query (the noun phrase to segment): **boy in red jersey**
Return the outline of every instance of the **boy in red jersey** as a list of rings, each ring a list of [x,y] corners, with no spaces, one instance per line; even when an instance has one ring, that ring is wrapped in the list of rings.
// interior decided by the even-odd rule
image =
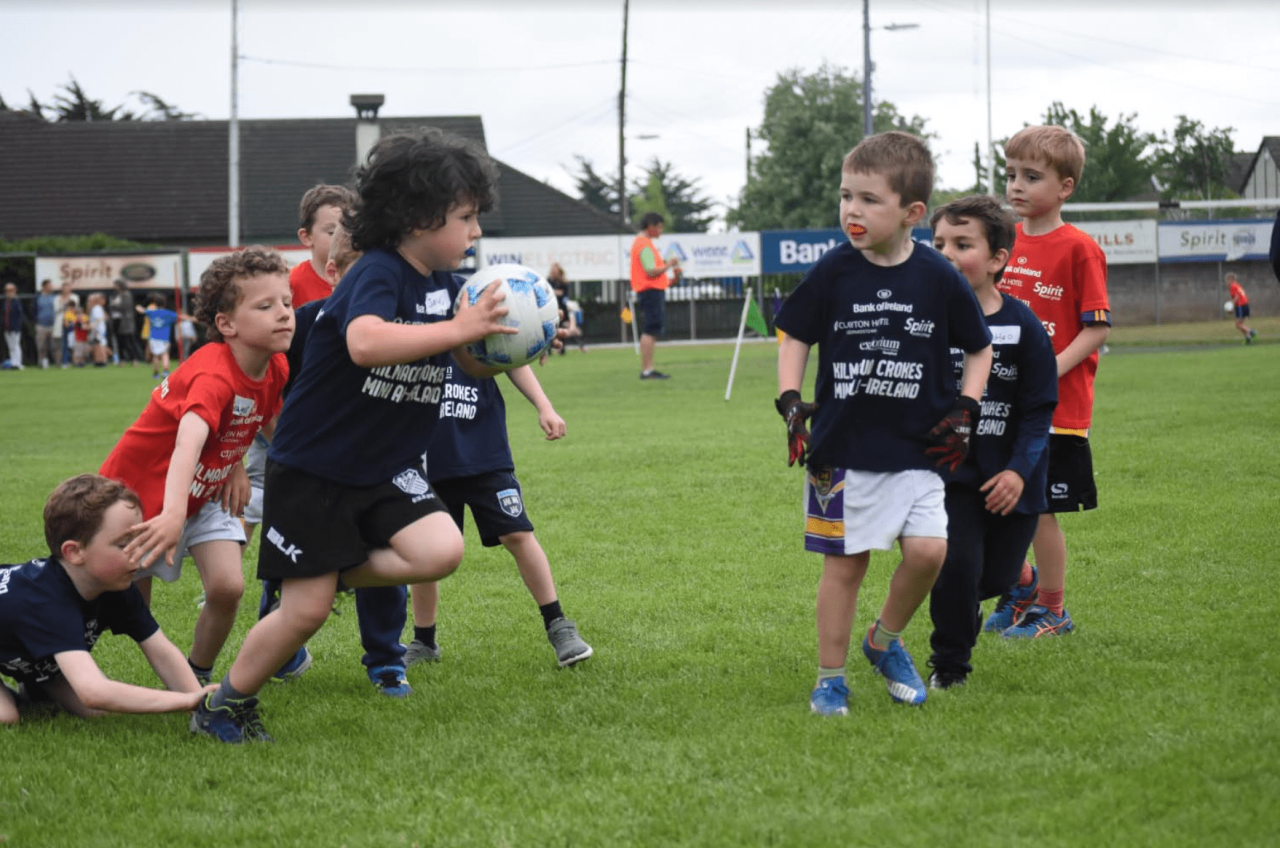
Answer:
[[[289,283],[293,296],[293,308],[298,308],[310,301],[328,297],[335,284],[325,277],[325,269],[330,253],[330,246],[335,229],[341,221],[343,213],[352,207],[355,198],[350,189],[338,185],[320,184],[308,190],[300,201],[298,240],[312,251],[310,260],[295,266],[289,274]]]
[[[1250,344],[1257,334],[1255,330],[1248,327],[1246,321],[1250,314],[1249,300],[1235,273],[1227,273],[1224,280],[1228,283],[1230,300],[1234,309],[1236,329],[1243,334],[1246,344]]]
[[[244,585],[240,562],[244,533],[239,517],[249,496],[249,482],[241,459],[259,430],[271,427],[279,409],[288,371],[285,355],[295,330],[286,263],[278,253],[258,246],[217,259],[201,276],[195,316],[206,325],[209,341],[153,390],[151,400],[135,423],[126,431],[99,471],[102,475],[125,483],[139,494],[144,519],[125,552],[142,567],[138,573],[144,595],[149,598],[151,575],[172,583],[179,577],[182,560],[188,553],[194,558],[207,598],[196,624],[189,661],[198,679],[209,682],[215,660],[232,628]]]
[[[1109,335],[1111,322],[1106,287],[1106,258],[1090,236],[1063,221],[1060,211],[1081,178],[1085,156],[1084,146],[1074,134],[1058,126],[1031,126],[1019,131],[1005,145],[1007,177],[1006,198],[1020,219],[1010,263],[1004,272],[1000,290],[1028,304],[1042,323],[1053,344],[1057,365],[1059,399],[1049,436],[1048,511],[1040,516],[1033,543],[1037,568],[1025,563],[1019,583],[1004,595],[983,629],[1014,638],[1033,638],[1069,632],[1074,626],[1064,606],[1066,543],[1056,513],[1096,509],[1097,499],[1088,434],[1091,423],[1093,388],[1099,349]]]

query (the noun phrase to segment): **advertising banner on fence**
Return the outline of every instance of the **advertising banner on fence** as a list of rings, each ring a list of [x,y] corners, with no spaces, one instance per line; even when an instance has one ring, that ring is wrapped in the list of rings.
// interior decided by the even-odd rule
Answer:
[[[1152,220],[1129,220],[1131,221],[1071,222],[1078,228],[1093,238],[1105,253],[1108,265],[1153,263],[1157,261],[1156,221]]]
[[[35,277],[38,287],[40,280],[51,279],[56,290],[64,283],[71,283],[73,289],[79,291],[110,290],[116,279],[125,279],[132,289],[171,289],[181,285],[181,252],[146,254],[106,254],[51,256],[38,256],[35,261]]]
[[[627,275],[623,252],[630,244],[631,236],[597,235],[583,236],[512,238],[482,238],[477,247],[477,267],[508,263],[523,265],[545,276],[553,263],[558,263],[564,268],[568,279],[577,281],[625,279]]]
[[[760,233],[700,234],[667,234],[658,239],[658,248],[667,262],[678,259],[686,278],[701,279],[754,276],[761,274]],[[628,276],[630,259],[629,254],[631,238],[626,243]]]
[[[1265,219],[1239,219],[1233,220],[1172,222],[1158,224],[1159,262],[1264,260],[1268,258],[1273,221]]]
[[[827,251],[846,241],[848,237],[838,228],[779,231],[767,231],[759,234],[762,258],[762,273],[768,274],[791,273],[804,273]],[[915,227],[912,232],[912,239],[927,244],[932,244],[932,231],[927,227]]]

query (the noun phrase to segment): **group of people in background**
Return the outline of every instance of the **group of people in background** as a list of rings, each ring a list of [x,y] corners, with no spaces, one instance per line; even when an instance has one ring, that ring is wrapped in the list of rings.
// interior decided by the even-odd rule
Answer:
[[[117,279],[109,292],[90,292],[83,299],[68,281],[56,293],[52,281],[45,278],[35,299],[34,334],[35,360],[40,368],[120,365],[152,362],[157,376],[168,372],[170,349],[176,342],[183,357],[200,344],[193,316],[170,311],[165,294],[151,293],[142,304],[125,280]],[[8,354],[8,367],[18,370],[23,369],[22,337],[29,320],[14,283],[7,283],[3,308],[4,336]]]

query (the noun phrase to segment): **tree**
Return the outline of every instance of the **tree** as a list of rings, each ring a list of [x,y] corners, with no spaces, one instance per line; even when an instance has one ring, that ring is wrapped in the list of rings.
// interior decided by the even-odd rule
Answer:
[[[836,188],[844,155],[862,138],[863,84],[842,69],[824,64],[814,73],[806,75],[795,69],[779,74],[777,82],[766,92],[764,116],[760,127],[751,134],[765,143],[766,150],[748,161],[748,179],[737,208],[728,210],[727,222],[749,229],[834,227],[837,223],[838,205]],[[892,104],[883,102],[873,105],[873,127],[876,133],[896,129],[926,137],[923,118],[901,116]]]
[[[603,177],[596,172],[591,161],[580,155],[574,155],[578,168],[578,174],[572,174],[579,199],[591,206],[610,215],[620,216],[620,209],[616,181]]]
[[[663,163],[656,156],[646,168],[647,179],[644,184],[642,196],[634,196],[631,203],[633,220],[641,216],[640,204],[656,190],[661,193],[667,212],[659,209],[645,210],[661,212],[666,220],[666,230],[673,232],[705,232],[716,217],[712,210],[714,203],[703,195],[697,179],[690,180],[676,173],[671,163]]]
[[[186,120],[198,117],[198,113],[190,113],[182,111],[153,93],[145,91],[135,91],[130,94],[141,101],[142,107],[140,111],[128,108],[123,104],[112,107],[105,106],[102,100],[91,98],[75,78],[71,77],[69,82],[63,84],[61,93],[55,94],[51,102],[43,103],[28,90],[29,103],[26,109],[12,110],[0,97],[0,112],[11,111],[23,113],[44,121],[65,122],[94,121],[166,120]]]
[[[647,213],[654,212],[662,216],[671,230],[676,231],[676,227],[672,225],[673,217],[668,207],[661,179],[657,173],[650,171],[643,191],[630,197],[630,210],[633,220],[638,221]]]
[[[1234,128],[1215,128],[1208,131],[1201,122],[1180,114],[1172,134],[1164,133],[1159,141],[1156,159],[1164,185],[1162,193],[1163,198],[1198,199],[1209,200],[1233,197],[1234,193],[1227,184],[1231,162],[1236,152],[1231,137]]]
[[[63,93],[53,95],[52,108],[56,122],[132,120],[136,117],[132,112],[125,110],[120,105],[110,108],[105,107],[102,101],[89,98],[76,79],[72,77],[69,82],[62,85]]]

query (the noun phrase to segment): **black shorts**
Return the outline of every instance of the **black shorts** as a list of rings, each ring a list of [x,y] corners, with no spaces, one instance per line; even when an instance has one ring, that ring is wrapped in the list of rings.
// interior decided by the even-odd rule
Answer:
[[[388,546],[395,533],[426,516],[445,509],[418,467],[409,467],[386,482],[370,486],[353,486],[321,478],[268,459],[264,477],[263,512],[258,569],[259,579],[305,578],[341,571],[364,563],[370,550]]]
[[[461,531],[464,525],[464,508],[469,506],[483,545],[490,548],[499,545],[501,536],[520,531],[533,531],[533,526],[524,508],[521,486],[512,471],[504,470],[438,481],[432,484],[437,495],[444,503]]]
[[[655,337],[662,337],[665,331],[665,290],[657,289],[646,289],[637,293],[636,298],[636,305],[641,333]]]
[[[1048,505],[1046,513],[1063,513],[1095,509],[1097,505],[1097,492],[1094,480],[1090,445],[1087,437],[1062,434],[1049,434],[1049,463],[1046,492]]]
[[[1250,308],[1249,304],[1235,306],[1235,316],[1239,321],[1250,317]]]

